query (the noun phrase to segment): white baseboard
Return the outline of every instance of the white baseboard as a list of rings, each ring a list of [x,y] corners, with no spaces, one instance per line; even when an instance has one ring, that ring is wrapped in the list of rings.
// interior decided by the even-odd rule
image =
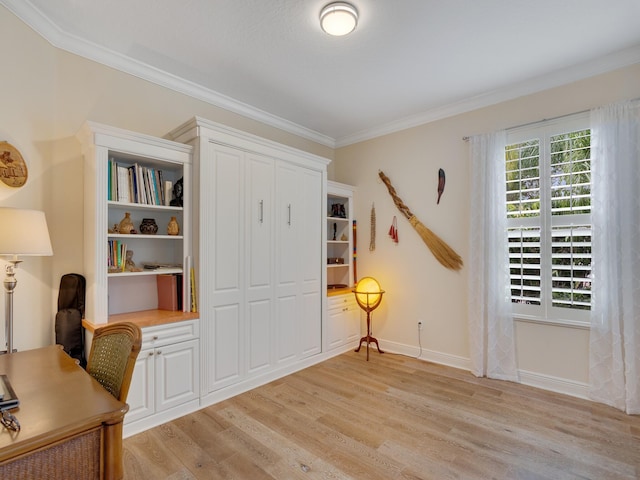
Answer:
[[[352,348],[351,345],[347,345],[328,352],[320,353],[299,361],[271,370],[264,374],[248,378],[237,383],[219,389],[201,396],[200,405],[201,408],[217,403],[253,389],[321,362],[345,352]]]
[[[181,405],[159,412],[157,412],[146,417],[132,422],[126,422],[126,415],[123,429],[123,438],[126,438],[152,428],[201,409],[199,399],[196,399]]]
[[[521,370],[519,372],[521,383],[527,385],[583,399],[589,399],[588,392],[588,384],[568,379]]]
[[[381,340],[385,351],[412,357],[422,360],[466,370],[470,370],[470,362],[468,358],[425,349],[420,350],[420,348],[411,345],[407,345],[386,340]]]
[[[588,384],[569,379],[552,376],[524,370],[519,370],[520,383],[530,386],[583,399],[589,399],[588,394]],[[469,371],[470,369],[470,359],[431,350],[423,349],[421,350],[417,347],[394,342],[386,340],[382,340],[385,351],[405,355],[423,360]]]

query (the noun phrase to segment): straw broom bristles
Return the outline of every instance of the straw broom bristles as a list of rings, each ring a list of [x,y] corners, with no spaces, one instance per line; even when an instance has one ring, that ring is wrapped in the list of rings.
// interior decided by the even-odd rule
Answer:
[[[463,266],[463,262],[461,258],[456,252],[434,233],[417,219],[399,197],[396,192],[389,179],[382,171],[379,171],[379,176],[385,184],[396,206],[402,214],[406,217],[435,257],[445,268],[456,270],[460,270]]]

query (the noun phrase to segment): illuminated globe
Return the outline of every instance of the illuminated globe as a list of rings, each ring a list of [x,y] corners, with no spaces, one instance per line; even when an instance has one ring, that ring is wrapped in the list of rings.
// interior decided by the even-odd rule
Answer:
[[[371,277],[363,277],[355,286],[354,291],[358,305],[365,310],[370,311],[376,308],[381,301],[382,295],[384,292],[377,281]]]

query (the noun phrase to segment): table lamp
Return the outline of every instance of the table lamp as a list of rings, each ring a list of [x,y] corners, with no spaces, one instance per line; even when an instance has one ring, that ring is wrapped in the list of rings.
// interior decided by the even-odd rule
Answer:
[[[372,277],[363,277],[356,285],[353,291],[355,295],[358,304],[367,314],[367,335],[361,338],[359,345],[355,352],[358,352],[365,341],[367,345],[367,362],[369,359],[369,343],[375,343],[379,353],[384,353],[380,348],[377,339],[371,336],[371,330],[370,313],[380,305],[384,292],[380,287],[379,283]]]
[[[7,353],[13,353],[13,292],[17,284],[15,276],[15,270],[20,262],[18,256],[49,256],[53,255],[51,244],[44,212],[33,210],[0,207],[0,224],[2,231],[0,235],[0,256],[10,256],[6,270],[6,277],[4,281],[5,293],[5,321]]]

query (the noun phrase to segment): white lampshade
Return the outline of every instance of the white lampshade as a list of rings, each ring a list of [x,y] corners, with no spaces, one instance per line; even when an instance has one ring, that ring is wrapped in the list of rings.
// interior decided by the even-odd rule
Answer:
[[[322,29],[327,33],[334,36],[342,36],[348,34],[354,30],[357,24],[358,16],[358,10],[352,5],[345,2],[335,2],[327,5],[323,8],[320,14],[320,21]]]
[[[0,207],[0,255],[7,256],[49,256],[53,255],[48,229],[44,212],[35,210]]]

